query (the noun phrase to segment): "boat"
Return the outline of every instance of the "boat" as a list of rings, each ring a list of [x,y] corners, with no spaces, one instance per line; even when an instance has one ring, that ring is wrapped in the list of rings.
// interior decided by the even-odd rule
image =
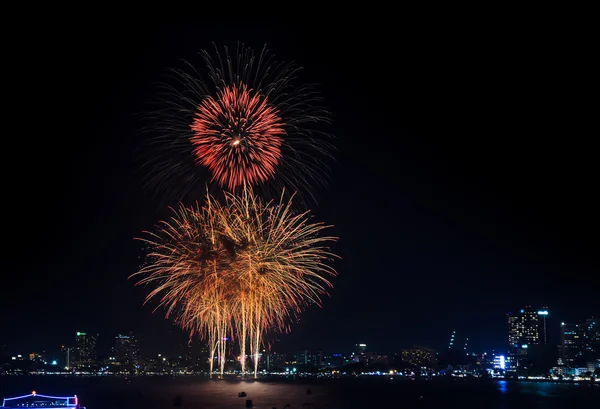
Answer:
[[[80,406],[77,395],[64,397],[51,396],[38,394],[33,390],[31,394],[10,398],[4,398],[1,408],[10,409],[37,408],[71,409],[87,409],[84,407]]]

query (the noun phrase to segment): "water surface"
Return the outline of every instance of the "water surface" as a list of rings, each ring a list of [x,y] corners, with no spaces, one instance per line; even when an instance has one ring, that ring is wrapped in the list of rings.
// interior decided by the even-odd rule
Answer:
[[[87,409],[156,409],[175,408],[175,398],[180,396],[183,409],[245,408],[246,400],[251,399],[255,408],[260,408],[295,409],[413,408],[514,409],[528,408],[551,409],[595,407],[600,401],[600,387],[587,384],[564,384],[545,382],[476,381],[470,380],[426,381],[387,380],[379,378],[269,381],[209,380],[205,378],[187,377],[93,378],[42,376],[12,376],[0,378],[0,395],[7,397],[30,393],[33,389],[42,394],[67,395],[77,394]],[[238,397],[238,392],[246,392],[247,397]]]

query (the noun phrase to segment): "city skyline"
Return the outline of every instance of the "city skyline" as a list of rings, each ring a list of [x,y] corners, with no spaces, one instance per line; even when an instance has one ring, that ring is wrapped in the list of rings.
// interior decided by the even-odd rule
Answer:
[[[213,363],[221,361],[220,373],[231,375],[247,373],[248,367],[241,364],[251,361],[262,375],[319,374],[323,376],[362,374],[380,375],[385,374],[394,375],[398,373],[408,378],[442,376],[469,376],[490,378],[564,380],[576,381],[580,377],[589,377],[600,374],[600,320],[593,317],[581,319],[576,323],[560,322],[560,339],[558,344],[548,344],[548,318],[552,314],[547,305],[540,308],[528,305],[506,314],[506,347],[499,350],[476,350],[469,345],[469,336],[462,336],[453,329],[446,348],[438,349],[423,345],[401,346],[386,351],[376,350],[361,340],[352,345],[342,345],[330,350],[319,347],[306,347],[294,350],[264,348],[256,354],[240,355],[231,339],[225,339],[224,354],[215,352],[207,342],[196,342],[180,345],[179,349],[150,354],[141,352],[140,346],[144,341],[131,332],[110,337],[113,346],[102,352],[98,347],[99,334],[81,331],[75,333],[72,343],[35,352],[8,355],[5,347],[0,348],[0,374],[11,375],[29,374],[66,375],[152,376],[161,375],[182,376],[214,373]]]
[[[258,48],[266,42],[275,54],[304,66],[307,79],[318,84],[333,118],[338,160],[327,163],[332,173],[329,189],[319,189],[318,219],[330,223],[341,240],[334,247],[342,259],[334,264],[339,274],[322,308],[309,308],[288,334],[269,337],[278,349],[353,344],[360,339],[377,350],[421,344],[442,348],[453,330],[469,336],[469,345],[499,349],[506,345],[506,313],[520,305],[549,305],[553,329],[559,321],[579,322],[581,317],[596,315],[600,309],[597,293],[599,264],[595,233],[599,228],[596,158],[585,139],[579,114],[587,109],[566,88],[547,88],[559,74],[552,65],[533,61],[526,50],[512,47],[510,53],[495,42],[442,50],[436,37],[428,48],[404,43],[402,63],[389,74],[389,60],[398,48],[384,28],[365,37],[322,27],[307,36],[294,24],[216,25],[137,27],[115,25],[108,34],[99,26],[76,27],[77,41],[71,39],[69,26],[41,35],[36,52],[20,50],[11,56],[20,93],[12,100],[10,118],[29,127],[28,136],[9,138],[7,152],[23,152],[23,168],[16,172],[12,165],[6,170],[9,198],[2,204],[10,238],[0,286],[0,320],[2,345],[34,351],[41,345],[62,345],[66,336],[80,329],[100,334],[133,332],[153,342],[156,351],[188,338],[159,314],[152,314],[155,304],[142,305],[145,293],[126,278],[138,269],[142,250],[133,239],[168,213],[157,200],[143,190],[135,153],[141,142],[137,120],[150,86],[167,68],[194,57],[200,48],[211,48],[211,41],[233,45],[239,38]],[[495,62],[520,51],[524,73]],[[42,107],[30,110],[32,95],[52,99]],[[31,83],[41,70],[54,80]],[[551,62],[556,49],[536,49]],[[514,99],[518,90],[525,90],[529,98]],[[363,58],[367,45],[374,51]],[[551,336],[558,340],[558,328]]]
[[[497,349],[489,346],[478,346],[474,347],[469,344],[469,337],[473,338],[473,335],[457,333],[456,329],[451,331],[447,348],[471,354],[487,351],[504,354],[510,357],[513,353],[517,356],[526,351],[529,346],[549,344],[560,348],[565,346],[565,331],[583,331],[587,328],[595,327],[600,320],[593,316],[578,319],[575,323],[566,323],[562,321],[553,323],[546,328],[545,320],[551,315],[547,306],[536,308],[528,305],[507,314],[508,324],[506,335],[508,342],[502,347]],[[61,350],[70,349],[74,350],[81,349],[83,344],[87,346],[90,342],[95,353],[100,350],[101,357],[117,356],[118,345],[131,345],[130,342],[134,342],[138,351],[134,355],[139,354],[139,336],[130,331],[123,334],[114,332],[104,336],[93,332],[75,331],[75,342],[67,342],[60,345]],[[193,341],[169,345],[162,349],[144,348],[144,355],[149,356],[164,353],[177,355],[181,353],[191,345],[202,345],[202,341],[197,338]],[[352,351],[365,352],[368,344],[362,342],[367,337],[363,337],[360,343],[339,345],[333,348],[323,348],[318,345],[310,345],[309,350],[325,350],[330,353],[339,352],[347,353]],[[421,342],[410,345],[397,345],[387,350],[370,348],[368,352],[376,352],[393,353],[400,350],[413,348],[417,346],[443,352],[445,348],[442,342],[427,344]],[[39,345],[34,351],[49,351],[56,350],[56,345],[52,347]],[[553,341],[547,342],[548,332],[554,332],[560,335]],[[72,360],[81,360],[85,361],[90,359],[88,351],[83,358],[72,357]],[[269,348],[269,351],[290,353],[290,350]],[[2,345],[4,354],[15,355],[16,348],[9,354],[5,345]],[[98,340],[102,340],[101,347],[97,347]],[[228,355],[235,355],[234,351],[228,351]],[[560,350],[559,354],[562,358],[565,353]],[[537,317],[544,322],[539,323]],[[26,352],[19,348],[18,352]],[[297,349],[307,348],[305,346]]]

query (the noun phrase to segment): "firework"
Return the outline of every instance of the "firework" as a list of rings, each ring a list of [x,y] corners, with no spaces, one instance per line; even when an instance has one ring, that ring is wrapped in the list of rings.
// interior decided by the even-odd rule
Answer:
[[[190,63],[186,63],[185,68],[171,70],[167,80],[159,85],[157,105],[146,119],[147,129],[150,135],[142,170],[147,186],[170,200],[198,199],[206,183],[237,193],[247,185],[270,195],[284,186],[310,200],[314,186],[326,183],[324,161],[332,152],[328,134],[322,132],[322,124],[328,122],[328,115],[320,104],[320,99],[313,86],[296,84],[299,71],[297,65],[277,62],[265,47],[258,53],[240,45],[232,55],[226,47],[223,54],[216,47],[214,56],[205,51],[201,52],[204,70],[200,70]]]
[[[282,137],[285,133],[282,121],[275,109],[267,103],[267,98],[249,90],[246,85],[235,84],[218,91],[216,99],[209,96],[199,104],[191,127],[193,134],[190,141],[194,147],[193,151],[199,164],[206,166],[214,176],[213,177],[219,184],[233,190],[245,184],[252,185],[265,181],[272,177],[281,159]]]
[[[246,346],[249,345],[256,376],[260,346],[264,344],[263,335],[268,330],[284,331],[289,328],[288,324],[308,305],[319,304],[330,283],[326,277],[337,274],[329,263],[334,256],[325,244],[336,239],[330,236],[321,236],[321,232],[329,227],[321,223],[312,223],[308,213],[294,213],[291,199],[281,197],[279,201],[265,202],[245,188],[240,195],[227,194],[222,204],[208,194],[205,206],[188,207],[180,206],[170,220],[161,223],[155,232],[149,233],[144,240],[150,247],[148,262],[136,275],[142,275],[139,284],[149,284],[154,287],[147,296],[147,301],[159,297],[161,307],[192,335],[198,334],[207,340],[213,357],[216,350],[222,375],[226,352],[224,339],[229,337],[237,339],[240,348],[242,371],[246,369]]]

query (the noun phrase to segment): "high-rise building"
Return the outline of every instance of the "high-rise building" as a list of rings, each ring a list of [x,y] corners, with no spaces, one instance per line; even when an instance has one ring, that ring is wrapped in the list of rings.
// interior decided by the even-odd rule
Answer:
[[[435,352],[433,349],[425,347],[416,346],[408,349],[402,349],[402,361],[406,363],[412,367],[432,367],[435,363]]]
[[[139,350],[137,338],[131,333],[128,335],[122,335],[120,334],[115,337],[115,344],[113,348],[113,354],[116,361],[122,365],[134,366],[138,364],[139,356]]]
[[[283,371],[286,366],[287,358],[287,354],[283,353],[279,353],[270,351],[265,354],[267,356],[264,360],[266,363],[266,370],[271,371],[278,370]]]
[[[547,319],[549,316],[548,306],[544,306],[541,310],[538,310],[538,316],[541,321],[539,325],[540,335],[540,340],[539,344],[543,345],[547,345],[549,343],[547,325]]]
[[[595,318],[586,319],[585,330],[585,346],[586,350],[585,355],[588,360],[592,361],[600,359],[600,320]]]
[[[314,351],[308,350],[304,350],[297,354],[297,364],[300,365],[314,366],[318,367],[322,365],[323,360],[322,359],[323,355],[321,350]]]
[[[563,323],[561,325],[561,356],[563,365],[571,368],[574,367],[581,367],[585,360],[584,355],[586,348],[586,339],[585,326],[580,324]]]
[[[97,342],[98,334],[90,334],[83,332],[76,332],[76,358],[74,361],[77,366],[86,366],[95,363],[97,358],[97,351],[96,346]]]
[[[360,343],[355,345],[355,349],[352,355],[352,361],[355,362],[360,362],[361,358],[364,354],[366,350],[367,345],[363,343]]]
[[[340,367],[345,363],[344,360],[343,354],[339,353],[334,353],[332,354],[328,354],[323,356],[323,364],[324,366],[333,367]]]
[[[511,312],[508,315],[508,338],[509,356],[507,359],[507,371],[514,373],[527,356],[528,349],[534,345],[543,345],[547,343],[546,327],[547,329],[546,319],[549,314],[547,307],[537,310],[530,307],[532,306],[527,306],[515,313]]]
[[[72,362],[71,352],[72,348],[62,345],[61,348],[61,352],[65,369],[70,369],[71,367],[71,360]]]
[[[361,362],[362,362],[368,365],[381,364],[387,366],[389,362],[389,358],[387,354],[374,352],[365,352],[361,357]]]
[[[544,343],[545,336],[542,334],[543,330],[543,322],[540,328],[540,317],[544,317],[544,321],[547,314],[547,310],[542,310],[538,311],[527,307],[521,310],[517,313],[510,312],[508,315],[508,324],[509,348],[520,347],[524,345],[534,345]]]
[[[560,361],[559,363],[569,368],[584,367],[589,363],[593,364],[595,360],[600,359],[600,335],[599,320],[591,318],[586,320],[584,324],[561,323]]]

